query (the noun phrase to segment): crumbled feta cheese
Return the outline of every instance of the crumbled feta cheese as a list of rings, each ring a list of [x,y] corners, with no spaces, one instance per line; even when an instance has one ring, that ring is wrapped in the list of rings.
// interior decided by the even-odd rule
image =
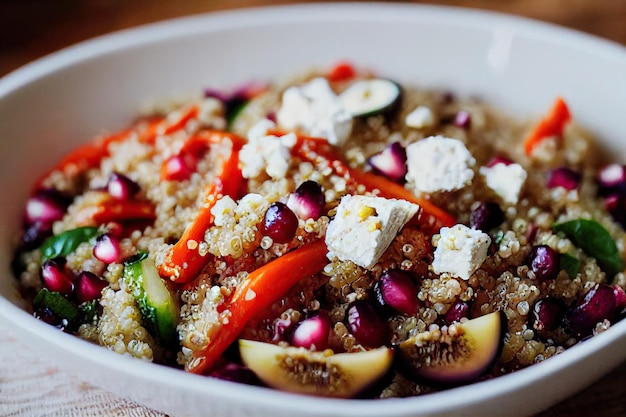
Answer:
[[[432,265],[435,273],[439,274],[444,273],[448,273],[454,276],[467,280],[480,267],[487,257],[487,251],[491,242],[489,235],[478,230],[468,228],[466,225],[458,224],[452,227],[443,227],[440,231],[440,235],[434,255],[434,260]]]
[[[512,204],[517,204],[521,190],[527,177],[527,173],[522,166],[516,163],[509,164],[503,163],[498,163],[490,167],[484,166],[480,168],[480,172],[485,178],[487,186],[502,198],[504,202]]]
[[[326,78],[316,78],[301,87],[293,86],[287,89],[283,94],[281,107],[277,114],[277,121],[280,126],[289,130],[300,129],[312,136],[326,138],[332,145],[341,145],[348,137],[352,129],[352,117],[344,107],[338,96],[333,92]]]
[[[471,183],[475,173],[472,168],[475,164],[475,160],[465,146],[460,140],[438,136],[433,136],[413,143],[406,148],[407,154],[407,182],[418,192],[454,191],[462,188]]]
[[[210,211],[214,218],[214,224],[217,226],[224,226],[228,218],[232,216],[237,208],[237,204],[231,197],[226,195],[217,201]]]
[[[430,127],[435,123],[434,115],[432,111],[428,106],[420,105],[407,115],[405,119],[405,123],[407,126],[419,129]]]
[[[265,171],[268,175],[274,179],[284,178],[290,165],[291,159],[290,149],[295,143],[297,139],[294,133],[290,133],[280,137],[272,135],[268,135],[268,131],[275,128],[274,123],[269,120],[265,119],[260,121],[248,131],[248,141],[239,152],[239,156],[243,178],[253,178]]]
[[[335,257],[343,261],[351,261],[364,268],[371,268],[387,249],[398,232],[417,212],[419,208],[416,204],[401,200],[355,195],[346,195],[341,200],[335,216],[328,226],[325,240],[329,251],[329,259]]]

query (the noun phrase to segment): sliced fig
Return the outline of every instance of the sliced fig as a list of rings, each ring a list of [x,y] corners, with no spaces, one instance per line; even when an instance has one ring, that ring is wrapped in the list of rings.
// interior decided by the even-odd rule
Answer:
[[[297,393],[330,397],[349,398],[357,395],[385,375],[393,361],[393,351],[385,347],[361,352],[335,354],[330,350],[319,352],[313,352],[305,348],[287,347],[266,343],[248,340],[240,340],[239,345],[241,358],[245,366],[251,369],[266,385],[282,390]]]
[[[399,352],[400,360],[403,364],[402,370],[407,371],[407,376],[417,380],[442,385],[453,385],[462,384],[474,380],[483,374],[495,361],[501,352],[504,330],[506,326],[506,316],[500,312],[495,312],[461,323],[452,324],[435,332],[423,332],[399,344]]]

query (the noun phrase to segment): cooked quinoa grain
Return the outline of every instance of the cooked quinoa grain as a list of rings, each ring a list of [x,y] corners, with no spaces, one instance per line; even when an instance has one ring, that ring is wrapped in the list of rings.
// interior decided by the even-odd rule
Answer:
[[[379,398],[415,396],[456,385],[490,378],[547,360],[610,328],[626,308],[624,204],[626,184],[615,187],[599,182],[597,174],[605,162],[595,155],[593,139],[575,121],[561,98],[554,102],[566,118],[548,121],[556,130],[539,136],[534,129],[541,116],[541,109],[529,120],[515,119],[476,99],[403,85],[357,69],[354,76],[335,80],[330,72],[316,71],[249,89],[242,109],[235,113],[227,95],[193,96],[148,105],[127,131],[103,134],[92,144],[102,157],[86,159],[77,151],[45,175],[33,190],[30,203],[42,205],[42,214],[30,213],[15,250],[15,277],[35,316],[81,338],[122,354],[217,378],[223,365],[236,361],[270,387],[320,395],[353,396],[369,385],[368,396]],[[232,353],[240,339],[261,342],[241,350],[241,359]],[[362,358],[359,367],[348,358]],[[347,388],[356,379],[364,384]]]

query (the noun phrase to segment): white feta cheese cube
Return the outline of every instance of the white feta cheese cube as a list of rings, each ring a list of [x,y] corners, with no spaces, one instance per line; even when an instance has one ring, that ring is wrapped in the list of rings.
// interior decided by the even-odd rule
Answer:
[[[517,203],[523,186],[527,178],[527,173],[522,166],[516,163],[509,164],[503,163],[497,163],[491,167],[484,166],[480,168],[480,174],[484,176],[486,181],[487,186],[500,196],[505,203],[513,204]]]
[[[311,136],[326,138],[332,145],[341,145],[350,135],[352,128],[352,118],[350,114],[345,108],[339,98],[332,90],[327,80],[320,77],[312,80],[300,87],[296,86],[289,87],[283,94],[281,107],[276,115],[279,126],[289,130],[301,130]]]
[[[479,230],[471,229],[461,223],[451,227],[444,227],[440,229],[440,237],[434,254],[433,269],[436,274],[447,273],[453,276],[468,280],[473,273],[482,265],[487,256],[487,251],[491,242],[489,235]]]
[[[413,143],[406,148],[407,154],[407,173],[406,178],[408,183],[415,191],[420,192],[454,191],[463,188],[473,180],[474,172],[472,168],[475,164],[475,160],[464,144],[460,140],[439,136],[433,136]]]
[[[433,126],[435,120],[434,115],[432,111],[428,106],[420,105],[405,117],[405,123],[407,126],[419,129],[425,128]]]
[[[387,249],[399,231],[417,212],[420,207],[415,204],[402,200],[356,195],[346,195],[341,200],[335,216],[328,226],[325,240],[329,251],[328,255],[329,259],[337,258],[343,261],[351,261],[364,268],[371,268]]]
[[[243,178],[253,178],[265,171],[268,175],[274,179],[284,178],[289,168],[291,160],[291,155],[290,150],[296,142],[296,135],[292,133],[279,137],[272,135],[268,135],[268,131],[275,128],[274,123],[269,120],[265,119],[260,121],[249,130],[248,135],[248,141],[239,152],[239,157]]]

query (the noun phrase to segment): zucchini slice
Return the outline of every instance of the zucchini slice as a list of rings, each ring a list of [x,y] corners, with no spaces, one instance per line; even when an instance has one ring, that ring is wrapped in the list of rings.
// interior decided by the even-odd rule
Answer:
[[[339,97],[346,110],[354,117],[367,117],[387,113],[393,110],[399,102],[401,95],[401,88],[396,82],[386,79],[377,78],[356,81],[340,94]]]
[[[147,330],[165,344],[174,344],[177,340],[177,333],[176,328],[179,318],[179,304],[159,274],[154,261],[145,254],[132,258],[124,264],[123,279],[128,286],[137,303]]]

